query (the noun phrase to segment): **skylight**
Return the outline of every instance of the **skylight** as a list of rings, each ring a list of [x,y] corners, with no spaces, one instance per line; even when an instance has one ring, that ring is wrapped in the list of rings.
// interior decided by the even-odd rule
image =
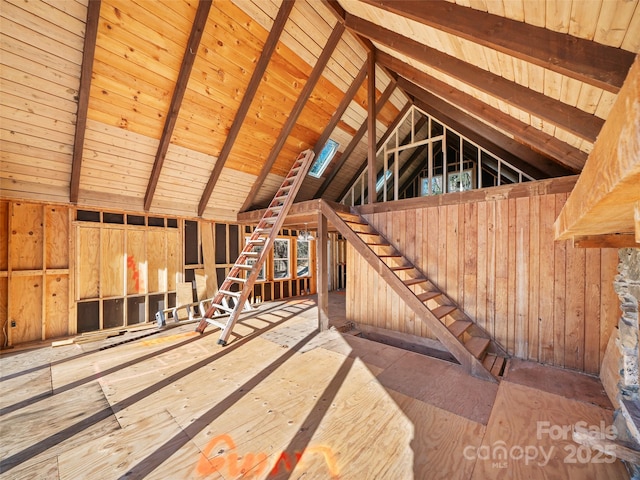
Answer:
[[[321,176],[332,159],[337,151],[339,145],[336,141],[329,139],[316,159],[309,171],[309,175],[316,178],[322,177]]]

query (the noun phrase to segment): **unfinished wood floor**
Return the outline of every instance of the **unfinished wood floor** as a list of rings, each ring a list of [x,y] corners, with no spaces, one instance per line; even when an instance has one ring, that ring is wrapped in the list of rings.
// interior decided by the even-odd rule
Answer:
[[[629,478],[622,464],[576,454],[577,446],[553,429],[583,421],[590,425],[612,424],[612,409],[596,379],[528,363],[515,362],[499,386],[466,376],[457,365],[333,331],[317,334],[315,297],[309,297],[265,305],[236,328],[235,342],[224,348],[217,346],[217,331],[210,329],[200,337],[190,324],[118,345],[121,339],[2,354],[0,396],[2,478],[31,479],[232,479],[236,478],[383,479],[616,479]],[[344,296],[332,294],[331,317],[338,323],[344,313]]]

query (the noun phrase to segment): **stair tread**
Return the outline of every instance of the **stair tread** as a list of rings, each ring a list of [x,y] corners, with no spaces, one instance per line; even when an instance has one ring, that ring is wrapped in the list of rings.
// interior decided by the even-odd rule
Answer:
[[[441,291],[428,291],[417,295],[418,299],[419,299],[423,302],[435,298],[440,295],[441,295]]]
[[[396,271],[407,270],[415,268],[414,266],[410,265],[402,265],[398,266],[393,266],[389,268],[393,271]]]
[[[503,357],[497,356],[493,366],[490,371],[495,377],[500,377],[503,372],[503,368],[507,360]]]
[[[471,337],[465,344],[465,346],[469,352],[477,358],[481,359],[486,350],[490,343],[490,338],[475,337]]]
[[[464,320],[455,320],[452,324],[448,326],[449,331],[457,337],[466,331],[472,324],[472,322]]]
[[[437,307],[432,310],[432,313],[439,319],[443,318],[443,317],[457,309],[457,307],[452,305],[442,305],[438,307]]]
[[[409,278],[411,279],[407,279],[403,280],[403,283],[408,286],[424,282],[428,279],[425,278]]]

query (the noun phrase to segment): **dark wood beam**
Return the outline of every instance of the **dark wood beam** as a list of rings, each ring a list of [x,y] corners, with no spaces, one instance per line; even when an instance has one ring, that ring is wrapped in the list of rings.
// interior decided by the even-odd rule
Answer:
[[[360,142],[367,130],[367,120],[365,120],[360,127],[340,157],[340,158],[313,198],[320,198],[324,193],[353,151]],[[376,103],[376,111],[379,112],[389,99],[396,87],[396,82],[391,81]]]
[[[614,93],[618,92],[622,85],[635,56],[631,52],[575,37],[448,2],[430,2],[427,9],[422,2],[403,0],[362,0],[366,3],[495,50]]]
[[[276,47],[294,4],[294,0],[284,0],[275,19],[253,73],[228,133],[223,146],[200,199],[198,209],[198,216],[203,216],[215,186],[225,165],[245,119],[273,53]]]
[[[180,69],[159,143],[149,181],[147,187],[144,200],[144,210],[148,211],[150,209],[166,155],[171,141],[171,137],[178,117],[184,96],[207,20],[213,0],[200,0],[198,6],[186,48],[183,57]]]
[[[80,181],[86,125],[92,74],[101,5],[101,0],[89,0],[88,5],[81,72],[78,96],[78,106],[76,118],[72,163],[70,182],[70,203],[78,203]]]
[[[244,211],[251,206],[259,190],[270,171],[285,143],[315,86],[340,39],[346,28],[342,24],[338,23],[334,28],[307,81],[301,93],[287,119],[268,157],[242,206],[241,211]]]
[[[376,76],[375,71],[376,66],[375,55],[375,51],[370,51],[367,58],[368,68],[368,74],[367,97],[368,98],[367,107],[368,114],[367,119],[367,127],[368,143],[367,148],[368,184],[370,191],[374,191],[376,182],[375,172],[376,160],[376,115],[375,96],[376,92],[375,85]],[[377,200],[374,195],[369,195],[369,203],[373,203]]]
[[[314,159],[318,156],[346,110],[353,99],[358,90],[361,86],[367,73],[368,64],[364,63],[358,74],[343,97],[340,103],[316,144],[314,151]]]
[[[564,167],[576,172],[581,170],[586,160],[586,153],[506,114],[467,94],[387,54],[381,52],[378,57],[379,62],[383,63],[410,82],[400,82],[405,90],[409,91],[410,86],[406,83],[412,83],[419,86],[421,90],[425,90],[447,100],[447,102],[472,115],[485,120],[487,124],[492,125],[512,135],[514,139],[534,150],[539,151]]]
[[[355,32],[425,64],[474,88],[504,101],[520,109],[555,125],[593,144],[604,123],[603,119],[523,86],[452,56],[446,54],[397,33],[347,13],[345,26]]]

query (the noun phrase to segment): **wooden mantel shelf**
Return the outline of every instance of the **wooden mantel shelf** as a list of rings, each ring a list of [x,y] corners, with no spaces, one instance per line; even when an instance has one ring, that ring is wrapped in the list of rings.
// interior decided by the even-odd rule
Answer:
[[[635,243],[640,249],[640,56],[637,56],[622,87],[574,189],[554,225],[556,239],[565,240],[573,238],[603,236],[615,234],[630,234],[635,236]]]

